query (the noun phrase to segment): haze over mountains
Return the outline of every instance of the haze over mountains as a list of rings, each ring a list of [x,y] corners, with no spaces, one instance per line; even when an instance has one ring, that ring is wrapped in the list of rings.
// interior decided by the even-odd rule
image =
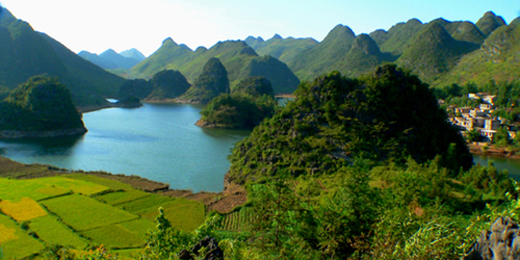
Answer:
[[[95,64],[104,69],[129,69],[131,68],[146,58],[142,53],[135,49],[128,50],[118,53],[111,49],[110,49],[98,55],[91,53],[87,51],[82,51],[78,53],[79,56]]]

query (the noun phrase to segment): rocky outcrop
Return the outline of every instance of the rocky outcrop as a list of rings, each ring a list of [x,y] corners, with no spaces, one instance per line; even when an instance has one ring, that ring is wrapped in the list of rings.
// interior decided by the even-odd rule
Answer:
[[[475,260],[516,259],[520,259],[520,228],[516,222],[509,217],[499,217],[493,224],[490,229],[482,231],[479,240],[477,241],[468,255],[462,258],[464,260]]]
[[[187,259],[185,260],[198,259],[213,260],[224,259],[224,253],[222,249],[218,245],[218,241],[214,238],[207,236],[194,246],[191,250],[191,252],[185,249],[182,250],[178,255],[179,259]],[[205,248],[205,254],[203,258],[195,258],[191,255],[198,255],[202,248]]]

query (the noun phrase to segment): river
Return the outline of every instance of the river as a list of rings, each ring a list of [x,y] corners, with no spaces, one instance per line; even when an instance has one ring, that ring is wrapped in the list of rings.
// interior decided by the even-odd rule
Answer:
[[[70,138],[33,139],[0,141],[2,156],[24,163],[37,163],[53,165],[61,168],[88,171],[100,170],[117,174],[137,175],[153,180],[168,183],[172,189],[190,189],[194,191],[206,191],[217,192],[223,190],[223,178],[230,165],[226,158],[234,144],[248,135],[249,131],[214,129],[203,129],[194,125],[199,118],[202,106],[186,104],[146,104],[142,107],[133,109],[113,108],[83,114],[83,120],[88,132],[80,137]]]

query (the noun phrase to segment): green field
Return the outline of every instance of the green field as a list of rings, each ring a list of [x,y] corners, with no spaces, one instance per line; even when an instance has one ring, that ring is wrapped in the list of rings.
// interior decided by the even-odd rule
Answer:
[[[153,209],[158,215],[157,210],[161,205],[177,200],[174,198],[153,194],[149,195],[151,196],[146,197],[126,203],[125,203],[118,205],[121,208],[125,210],[133,213],[144,210],[149,209]]]
[[[43,244],[39,241],[33,237],[28,235],[26,231],[22,230],[17,224],[8,217],[4,215],[0,214],[0,248],[3,255],[3,259],[19,259],[30,256],[37,253],[45,248]]]
[[[15,201],[25,197],[28,197],[38,201],[40,200],[59,196],[73,192],[88,195],[99,193],[107,190],[110,188],[94,183],[80,180],[76,180],[63,177],[44,177],[46,178],[41,178],[25,180],[21,180],[0,178],[0,195],[0,199]]]
[[[155,229],[155,225],[154,222],[144,219],[137,219],[129,221],[105,226],[82,232],[80,233],[84,236],[90,238],[98,244],[103,244],[106,248],[110,249],[133,248],[143,247],[145,243],[145,235],[147,231]]]
[[[164,209],[164,214],[166,218],[171,222],[172,227],[182,230],[186,231],[190,231],[194,230],[200,226],[204,222],[205,216],[205,206],[201,203],[189,200],[182,198],[178,198],[173,202],[161,205]],[[150,220],[154,220],[158,214],[158,209],[154,208],[150,208],[136,213]]]
[[[46,250],[44,246],[60,245],[68,247],[73,251],[80,252],[93,246],[102,245],[114,253],[120,254],[123,259],[129,256],[138,257],[143,248],[147,231],[156,229],[155,219],[158,215],[158,208],[163,207],[166,216],[173,227],[187,231],[194,230],[204,222],[205,214],[205,206],[201,203],[181,198],[175,198],[144,192],[133,188],[127,184],[90,175],[78,174],[19,180],[0,178],[0,247],[4,257],[0,259],[20,259],[28,256],[41,255]],[[20,226],[27,226],[24,231]]]
[[[105,194],[97,196],[94,198],[102,202],[112,205],[117,205],[137,200],[146,197],[150,196],[150,193],[142,192],[144,191],[135,190],[131,189],[133,190],[118,191],[112,192]]]
[[[85,249],[90,242],[84,238],[81,237],[76,233],[57,220],[56,217],[49,215],[43,217],[37,218],[32,220],[29,225],[30,226],[30,230],[35,232],[41,240],[45,242],[50,245],[55,244],[70,246],[77,249]]]
[[[41,202],[49,210],[59,216],[63,221],[65,223],[77,231],[83,231],[108,225],[120,222],[127,221],[138,218],[138,216],[103,203],[99,202],[94,199],[84,196],[75,194],[73,195],[65,196],[46,200]]]

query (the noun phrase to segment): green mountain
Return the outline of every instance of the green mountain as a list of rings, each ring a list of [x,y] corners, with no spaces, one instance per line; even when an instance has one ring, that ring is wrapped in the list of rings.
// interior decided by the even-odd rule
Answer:
[[[493,31],[478,50],[463,57],[458,64],[443,77],[432,84],[436,86],[445,86],[453,83],[460,84],[473,83],[479,85],[487,84],[491,80],[504,83],[509,82],[518,81],[518,75],[520,75],[520,68],[518,60],[518,54],[520,51],[520,27],[513,23],[507,26],[502,26]]]
[[[275,111],[278,106],[278,102],[274,99],[274,92],[269,81],[264,77],[250,77],[243,80],[233,89],[231,94],[222,94],[212,99],[200,113],[203,117],[195,124],[202,127],[212,127],[234,129],[251,129],[257,126],[263,119],[272,117]]]
[[[274,91],[270,82],[265,77],[262,76],[258,77],[250,77],[243,80],[232,89],[231,90],[231,94],[238,94],[238,93],[247,95],[256,96],[268,95],[269,96],[274,96]]]
[[[397,60],[397,64],[402,67],[409,69],[416,74],[423,80],[427,82],[431,82],[435,80],[440,76],[453,68],[462,56],[478,49],[478,44],[462,41],[455,40],[443,26],[438,22],[434,21],[430,23],[410,40],[411,44]]]
[[[352,46],[356,37],[353,32],[349,27],[341,25],[337,25],[325,38],[322,42],[309,49],[303,51],[299,54],[288,64],[289,66],[301,80],[307,80],[315,78],[317,76],[330,71],[335,70],[334,65],[338,60],[342,59]]]
[[[481,30],[484,35],[489,36],[493,31],[501,26],[506,25],[506,24],[503,18],[499,16],[497,16],[492,12],[486,12],[482,18],[481,18],[477,21],[476,26]]]
[[[55,78],[37,76],[29,79],[27,82],[12,90],[6,100],[0,103],[1,118],[0,123],[0,130],[23,131],[31,131],[35,132],[46,131],[62,131],[64,132],[54,134],[59,135],[86,133],[86,130],[81,119],[81,115],[77,111],[71,99],[69,90],[64,86]],[[1,132],[2,138],[6,132]],[[39,136],[35,134],[31,136]]]
[[[256,38],[252,36],[248,36],[244,41],[245,42],[251,47],[254,49],[256,49],[260,44],[264,42],[264,39],[262,37],[258,37]]]
[[[107,101],[103,98],[113,96],[125,80],[109,73],[76,55],[58,42],[45,34],[35,32],[28,23],[16,19],[7,9],[3,9],[0,19],[0,42],[2,46],[0,50],[0,84],[8,89],[13,89],[35,75],[45,74],[58,77],[61,82],[71,90],[72,99],[76,105],[99,104]]]
[[[264,42],[262,38],[255,38],[250,36],[244,41],[250,46],[260,55],[268,55],[276,58],[285,63],[289,63],[301,52],[308,49],[319,43],[317,41],[311,38],[300,38],[296,39],[292,37],[290,37],[283,39],[280,35],[276,34],[270,39]]]
[[[227,94],[231,93],[230,92],[228,74],[226,69],[219,59],[215,58],[211,58],[205,65],[203,71],[195,81],[193,85],[188,89],[186,93],[178,98],[186,102],[195,103],[206,104],[214,98],[222,93]]]
[[[380,47],[381,51],[385,52],[389,52],[395,55],[400,55],[407,48],[409,40],[417,33],[421,30],[423,26],[422,22],[416,19],[411,19],[404,23],[399,23],[391,27],[387,32],[383,30],[377,30],[369,34]]]
[[[40,36],[47,41],[50,45],[54,52],[63,64],[66,69],[67,73],[64,77],[60,78],[60,81],[71,90],[72,99],[76,105],[80,105],[99,104],[106,103],[105,97],[114,97],[120,87],[125,81],[125,79],[110,73],[97,66],[96,66],[80,57],[57,41],[45,34],[41,33]]]
[[[139,79],[129,80],[120,88],[117,96],[120,100],[132,96],[142,100],[158,100],[173,99],[178,97],[186,92],[190,86],[186,79],[179,71],[169,70],[165,70],[156,74],[149,80]]]
[[[178,71],[169,70],[165,70],[160,72],[153,76],[151,80],[152,88],[153,89],[146,99],[151,100],[172,99],[180,96],[186,92],[190,87],[190,85],[184,76]]]
[[[239,41],[230,41],[220,42],[209,49],[199,48],[194,52],[186,46],[177,44],[169,38],[164,41],[162,45],[155,53],[131,69],[129,72],[129,78],[147,78],[162,70],[166,69],[179,70],[192,83],[202,71],[205,63],[210,59],[214,57],[218,58],[226,68],[231,86],[236,85],[241,80],[251,76],[264,76],[272,82],[275,92],[280,93],[292,93],[299,83],[298,79],[285,64],[275,58],[264,56],[260,56],[250,47],[245,42]]]
[[[306,174],[321,175],[331,174],[361,158],[374,162],[389,161],[400,164],[406,162],[409,156],[418,162],[430,160],[439,154],[441,164],[457,171],[461,167],[468,169],[472,164],[472,157],[461,135],[447,120],[447,115],[438,105],[428,86],[421,82],[418,78],[391,65],[387,65],[377,69],[374,73],[356,79],[346,78],[335,72],[300,85],[295,94],[297,98],[275,113],[271,119],[264,121],[254,129],[250,136],[237,143],[230,157],[231,167],[228,174],[229,180],[241,183],[251,180],[281,176],[295,177]]]

